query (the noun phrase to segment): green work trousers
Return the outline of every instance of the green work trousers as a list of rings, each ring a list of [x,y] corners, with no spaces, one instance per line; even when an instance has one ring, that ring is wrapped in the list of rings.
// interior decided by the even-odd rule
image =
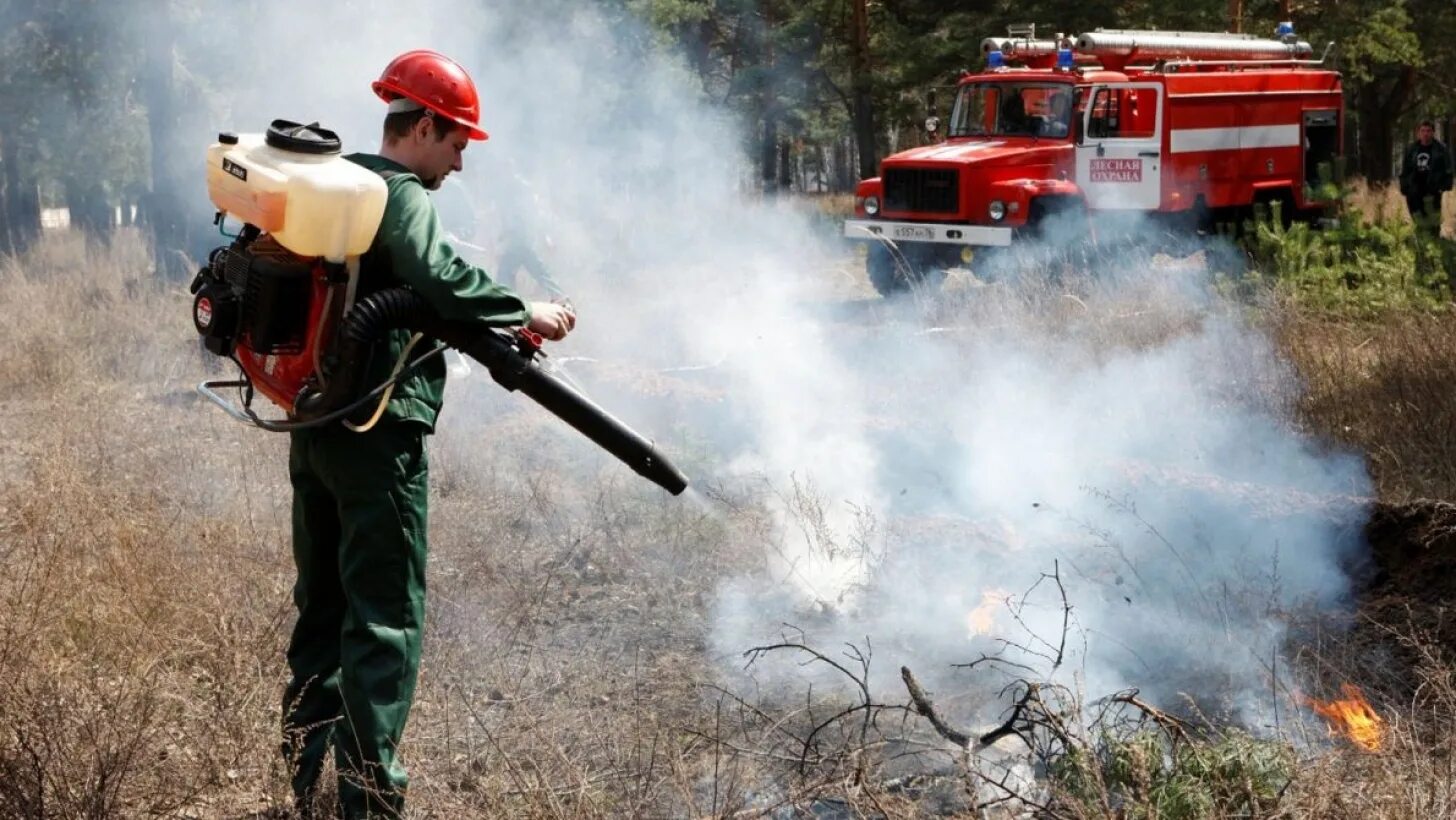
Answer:
[[[292,433],[289,467],[293,493],[293,550],[298,574],[293,597],[299,614],[287,655],[291,676],[283,701],[284,757],[291,768],[293,791],[302,804],[311,800],[332,742],[339,776],[340,799],[346,817],[394,817],[402,814],[407,775],[396,754],[414,695],[420,657],[425,598],[427,493],[426,425],[416,421],[387,420],[365,433],[350,432],[338,424]]]

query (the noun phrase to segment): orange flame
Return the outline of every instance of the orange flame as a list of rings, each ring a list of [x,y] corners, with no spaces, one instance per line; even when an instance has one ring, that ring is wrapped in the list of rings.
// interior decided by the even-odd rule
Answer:
[[[1332,733],[1337,732],[1368,751],[1378,751],[1381,747],[1383,732],[1383,720],[1370,705],[1359,688],[1347,683],[1341,686],[1342,698],[1329,701],[1307,699],[1311,708],[1329,723]]]
[[[1007,592],[998,588],[992,588],[983,591],[982,602],[967,614],[966,623],[971,635],[975,636],[989,634],[993,627],[997,607],[1002,606],[1008,596]]]

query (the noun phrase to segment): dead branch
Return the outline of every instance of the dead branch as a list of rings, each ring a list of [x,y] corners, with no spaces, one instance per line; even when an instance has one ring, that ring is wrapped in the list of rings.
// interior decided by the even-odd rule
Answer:
[[[1020,731],[1017,727],[1017,723],[1023,716],[1028,706],[1038,694],[1039,688],[1036,684],[1026,683],[1027,690],[1014,706],[1010,717],[998,728],[981,736],[978,745],[983,747],[991,745],[1003,737],[1014,734],[1031,748],[1032,744]]]
[[[1021,646],[1009,641],[1002,640],[1003,645],[1013,646],[1050,661],[1052,671],[1058,669],[1063,661],[1065,653],[1065,644],[1070,622],[1071,607],[1060,574],[1059,561],[1054,561],[1054,570],[1052,574],[1041,573],[1039,578],[1022,594],[1020,602],[1016,607],[1007,606],[1013,618],[1022,629],[1035,640],[1052,649],[1052,645],[1038,635],[1026,624],[1021,615],[1034,591],[1046,580],[1052,580],[1057,586],[1061,599],[1063,614],[1063,622],[1059,644],[1055,648],[1055,657],[1048,656]]]
[[[1054,569],[1053,578],[1058,588],[1063,608],[1063,622],[1056,660],[1052,670],[1059,668],[1063,661],[1064,657],[1065,644],[1068,631],[1071,611],[1071,606],[1068,600],[1065,588],[1060,577],[1059,561],[1054,560]]]
[[[841,710],[824,720],[819,720],[814,713],[813,686],[807,690],[805,709],[812,727],[804,738],[798,741],[800,745],[799,770],[801,775],[806,773],[812,763],[818,765],[828,760],[845,759],[845,754],[817,754],[816,741],[822,732],[841,721],[862,712],[863,719],[857,728],[858,744],[849,756],[877,747],[880,741],[871,742],[870,731],[878,726],[877,719],[880,713],[888,711],[908,712],[908,707],[875,703],[868,683],[872,654],[866,637],[866,649],[862,650],[854,644],[846,644],[845,656],[860,668],[857,673],[848,666],[799,641],[786,640],[777,644],[754,647],[743,653],[748,659],[746,666],[750,667],[764,655],[775,651],[787,649],[797,650],[809,656],[801,665],[806,666],[816,661],[824,663],[842,674],[855,684],[861,694],[857,703]]]
[[[734,744],[726,740],[692,728],[681,728],[685,735],[698,738],[710,744],[733,753],[747,757],[784,763],[801,764],[801,758],[797,756],[753,749]]]
[[[1138,698],[1139,690],[1134,689],[1114,695],[1109,699],[1113,702],[1127,704],[1139,710],[1175,739],[1187,743],[1189,739],[1187,730],[1189,725],[1186,721],[1157,708]]]
[[[966,749],[970,749],[971,735],[952,728],[939,716],[930,700],[908,667],[902,666],[901,673],[917,712],[926,718],[941,736],[956,746]]]
[[[1018,663],[1006,660],[997,656],[982,653],[980,657],[973,661],[959,664],[952,664],[952,668],[971,670],[983,663],[998,664],[1035,674],[1039,671],[1027,664]]]
[[[801,774],[807,769],[810,752],[816,739],[821,732],[842,719],[861,711],[866,711],[867,721],[880,712],[887,711],[908,711],[906,707],[900,706],[869,703],[860,703],[845,709],[815,726],[803,741],[801,757],[799,761],[799,766]],[[861,732],[860,748],[868,748],[872,745],[867,738],[867,729]]]
[[[778,733],[795,742],[799,742],[800,738],[787,728],[786,724],[800,714],[799,710],[791,710],[775,718],[735,693],[714,684],[700,684],[700,688],[711,690],[731,700],[741,708],[760,718],[767,726],[766,734],[773,734]]]
[[[774,651],[789,649],[797,650],[810,655],[811,659],[800,664],[805,666],[816,660],[826,664],[839,671],[855,683],[861,691],[865,700],[869,701],[870,695],[867,682],[862,678],[856,675],[843,665],[820,652],[802,643],[787,642],[777,644],[753,647],[743,653],[748,660],[744,668],[749,668],[762,656]],[[863,664],[863,655],[858,658]]]

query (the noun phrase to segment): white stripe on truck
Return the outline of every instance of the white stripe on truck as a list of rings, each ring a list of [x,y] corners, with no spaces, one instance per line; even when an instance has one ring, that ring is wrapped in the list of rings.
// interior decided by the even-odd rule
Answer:
[[[1296,147],[1300,145],[1300,125],[1290,124],[1220,128],[1174,129],[1170,135],[1170,153],[1179,153],[1266,148]]]

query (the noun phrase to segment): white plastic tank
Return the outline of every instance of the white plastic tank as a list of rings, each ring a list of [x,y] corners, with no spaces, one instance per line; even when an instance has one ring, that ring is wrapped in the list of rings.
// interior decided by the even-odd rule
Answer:
[[[388,188],[380,176],[343,158],[338,136],[316,124],[305,126],[278,119],[265,134],[222,134],[208,149],[207,186],[213,205],[236,219],[249,223],[272,235],[283,247],[302,256],[320,256],[335,262],[364,253],[373,241],[385,209]]]

